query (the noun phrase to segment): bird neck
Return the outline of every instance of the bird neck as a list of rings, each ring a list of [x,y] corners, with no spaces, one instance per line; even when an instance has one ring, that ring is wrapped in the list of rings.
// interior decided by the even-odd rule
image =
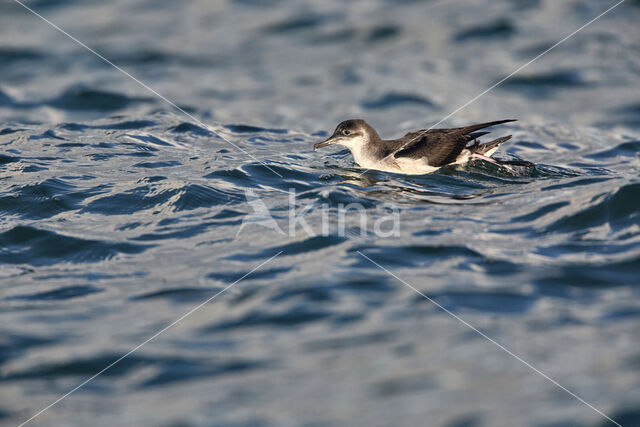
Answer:
[[[353,157],[355,162],[359,165],[364,167],[365,157],[365,148],[363,144],[350,148]]]
[[[353,156],[355,162],[362,167],[368,168],[372,165],[377,164],[381,159],[376,149],[375,142],[370,139],[368,139],[361,143],[349,148]]]

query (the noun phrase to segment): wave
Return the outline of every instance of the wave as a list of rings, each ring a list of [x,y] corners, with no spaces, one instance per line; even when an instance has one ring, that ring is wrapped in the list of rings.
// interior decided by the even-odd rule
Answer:
[[[26,264],[35,266],[52,265],[62,263],[91,263],[114,258],[121,254],[130,255],[142,253],[150,246],[128,243],[117,243],[67,236],[53,231],[45,230],[29,226],[17,226],[0,233],[0,246],[4,248],[0,255],[0,262],[11,264]]]

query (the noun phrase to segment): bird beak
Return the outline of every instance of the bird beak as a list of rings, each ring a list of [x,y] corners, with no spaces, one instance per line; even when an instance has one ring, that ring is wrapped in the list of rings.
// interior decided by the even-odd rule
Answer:
[[[339,142],[339,138],[332,136],[327,139],[323,141],[316,143],[313,147],[314,151],[319,148],[320,148],[335,144]]]

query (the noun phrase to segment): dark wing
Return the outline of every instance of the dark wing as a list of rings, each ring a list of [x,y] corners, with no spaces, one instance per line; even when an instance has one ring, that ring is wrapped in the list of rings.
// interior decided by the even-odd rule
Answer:
[[[469,141],[464,135],[456,134],[449,134],[442,132],[434,132],[428,131],[421,135],[418,135],[404,148],[394,153],[394,158],[403,158],[403,157],[415,159],[426,158],[431,166],[439,167],[454,162]]]
[[[400,149],[393,154],[395,158],[406,157],[416,159],[427,157],[429,165],[437,167],[454,162],[459,155],[469,142],[489,132],[475,132],[475,131],[500,124],[513,121],[513,119],[505,120],[489,122],[458,128],[442,129],[430,129],[411,132],[407,133],[401,140]]]

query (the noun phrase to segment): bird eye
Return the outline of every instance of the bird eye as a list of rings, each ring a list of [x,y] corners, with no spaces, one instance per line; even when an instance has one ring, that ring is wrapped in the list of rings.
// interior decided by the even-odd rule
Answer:
[[[344,131],[343,129],[343,133],[344,135],[348,135],[352,132],[350,130],[346,129]]]

